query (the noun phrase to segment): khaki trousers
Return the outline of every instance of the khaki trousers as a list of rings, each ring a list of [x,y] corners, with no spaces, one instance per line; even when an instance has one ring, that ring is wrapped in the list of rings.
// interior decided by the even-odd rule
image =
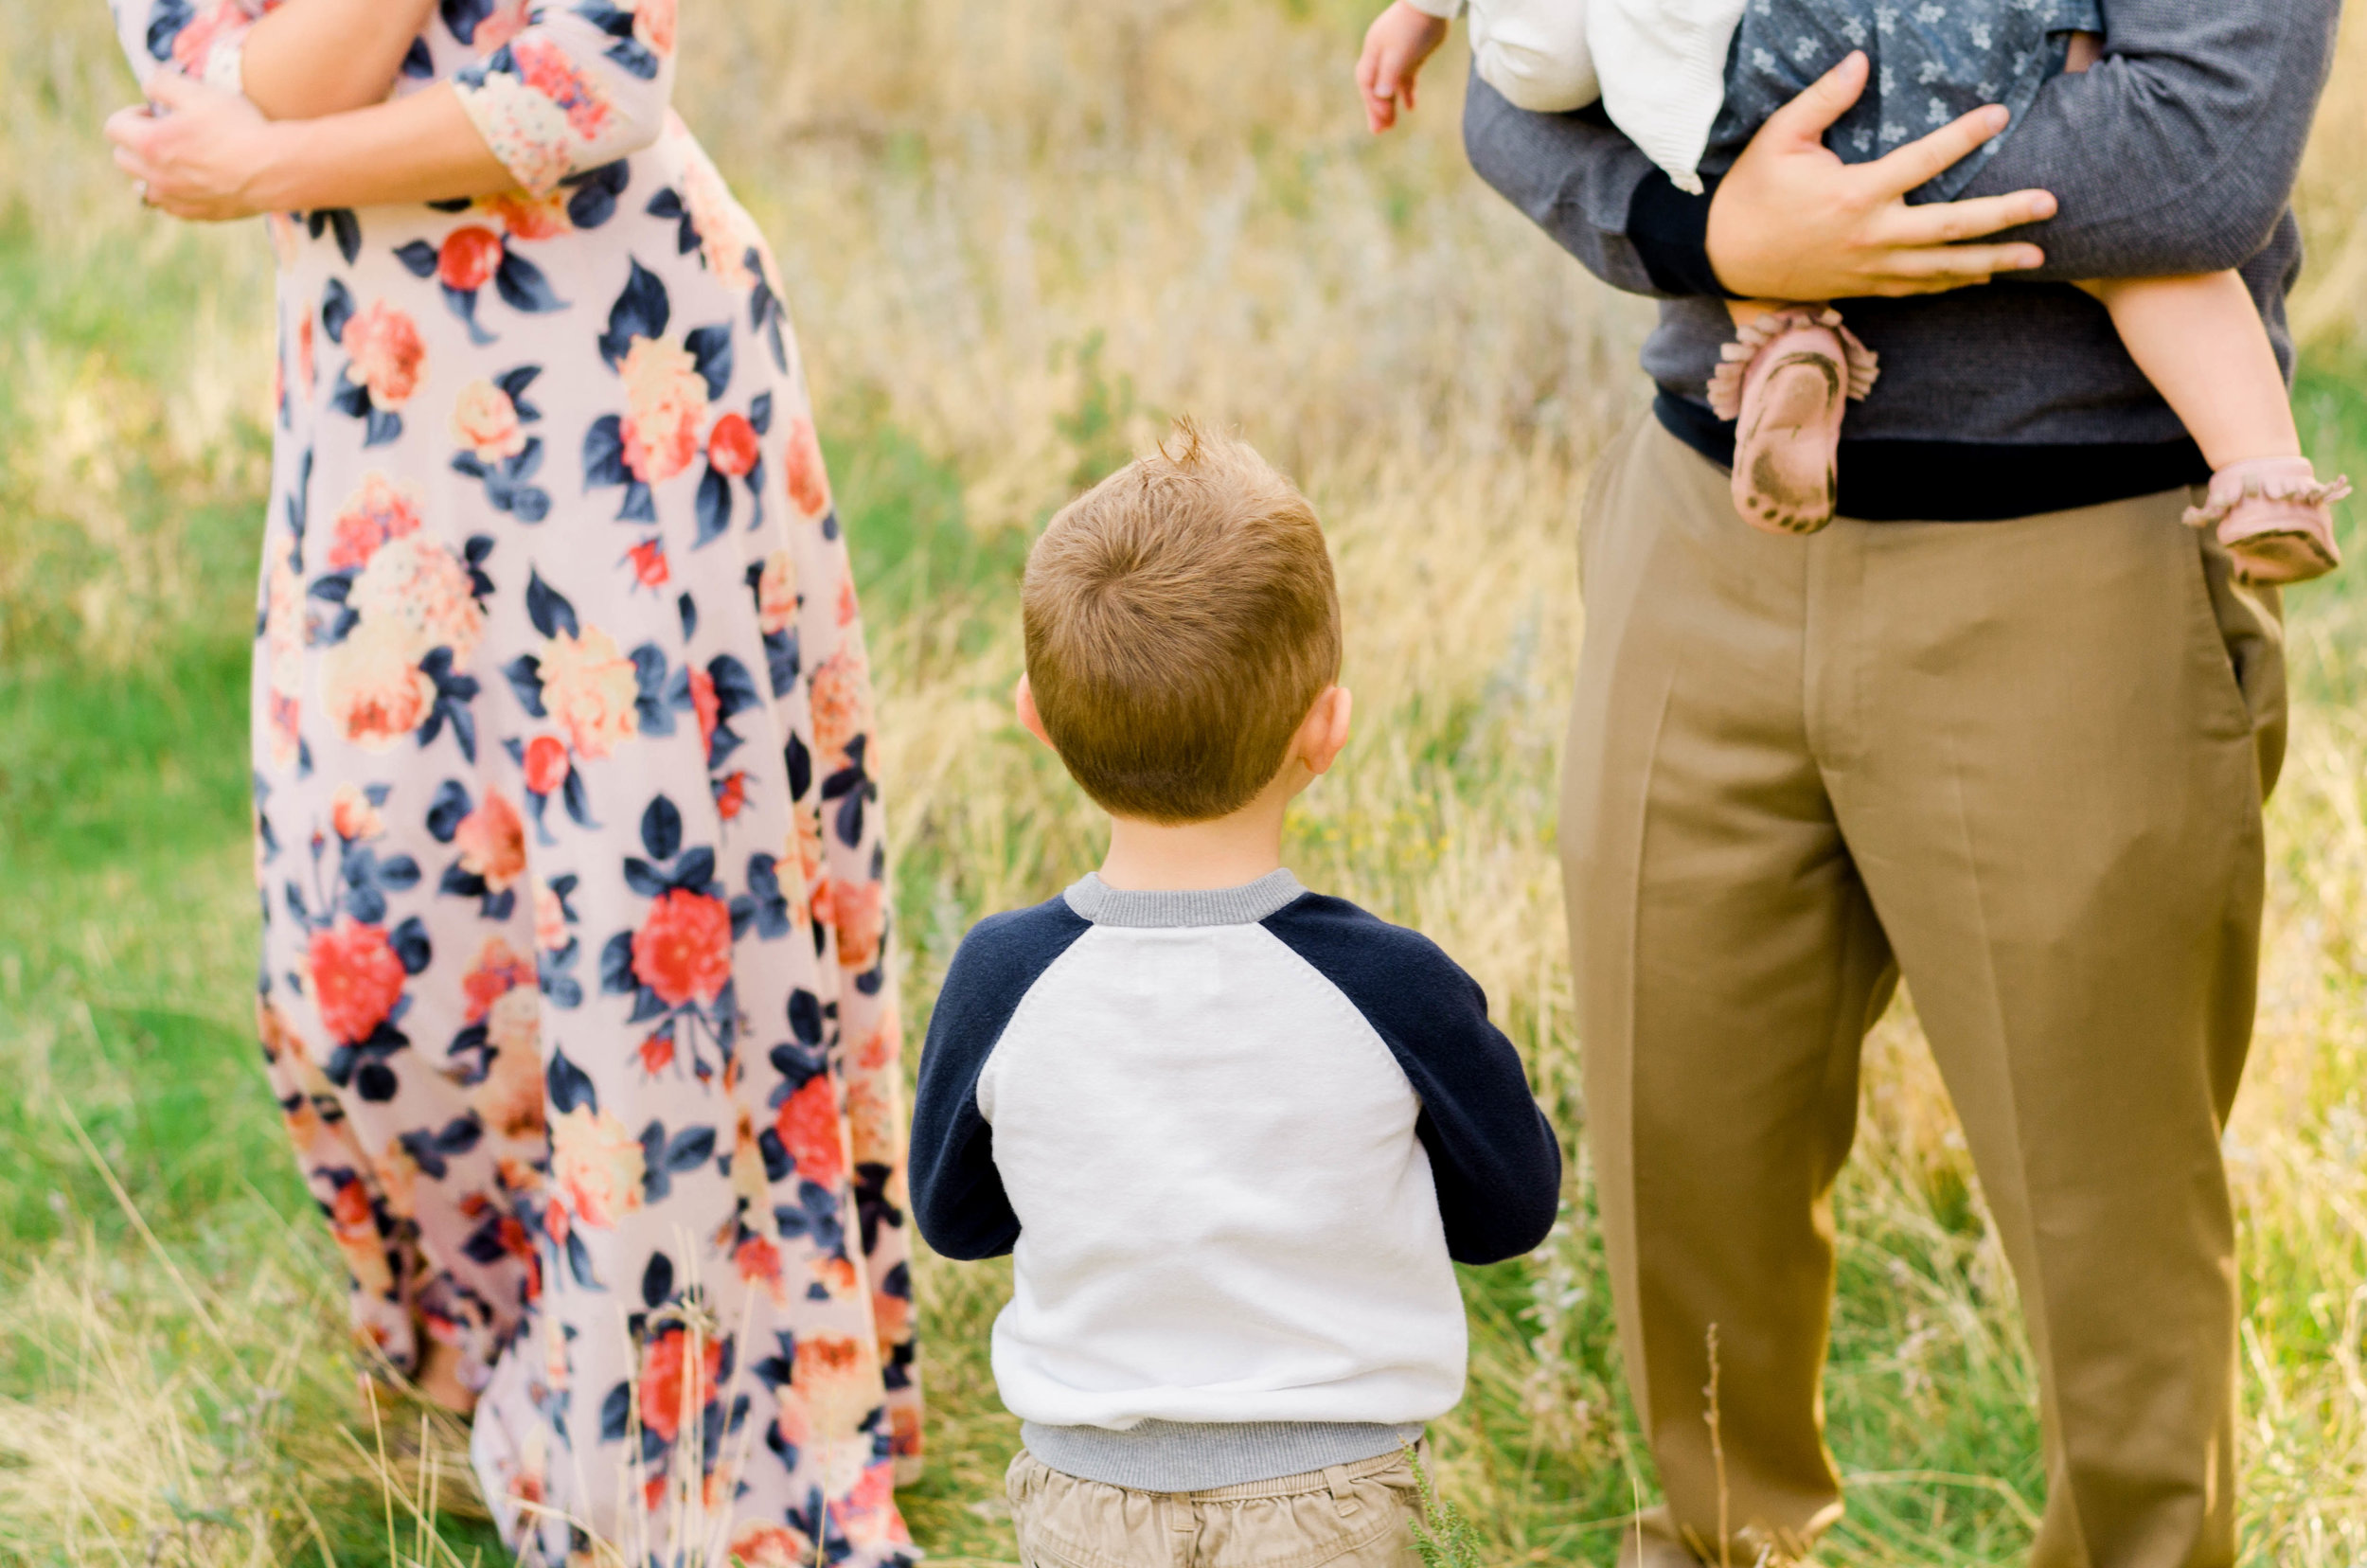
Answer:
[[[1023,1449],[1006,1477],[1021,1558],[1026,1568],[1422,1568],[1411,1526],[1420,1517],[1416,1477],[1401,1451],[1309,1473],[1191,1492],[1153,1493],[1077,1478],[1048,1468]]]
[[[2232,1217],[2218,1143],[2250,1041],[2263,883],[2262,800],[2281,758],[2285,696],[2276,600],[2233,586],[2223,551],[2179,522],[2182,492],[1994,525],[1838,522],[1806,540],[1760,535],[1735,518],[1725,473],[1647,420],[1603,456],[1584,513],[1580,569],[1588,613],[1566,763],[1561,836],[1578,985],[1590,1133],[1628,1378],[1669,1501],[1646,1524],[1642,1559],[1690,1564],[1685,1539],[1717,1557],[1718,1482],[1703,1412],[1710,1329],[1717,1328],[1727,1505],[1737,1562],[1770,1543],[1795,1554],[1842,1513],[1839,1479],[1822,1439],[1821,1383],[1835,1272],[1831,1188],[1854,1136],[1860,1041],[1904,974],[1961,1120],[2015,1274],[2039,1369],[2049,1499],[2033,1561],[2039,1568],[2232,1564],[2236,1310]]]

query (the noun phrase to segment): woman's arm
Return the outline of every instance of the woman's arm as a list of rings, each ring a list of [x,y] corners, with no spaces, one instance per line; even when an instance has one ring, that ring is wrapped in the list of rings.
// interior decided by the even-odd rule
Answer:
[[[240,48],[240,90],[271,119],[310,119],[383,102],[400,76],[406,56],[435,9],[436,0],[288,0],[269,10],[248,32]]]
[[[492,152],[449,83],[392,101],[311,120],[272,121],[236,94],[161,71],[151,82],[150,96],[166,113],[134,108],[118,111],[105,126],[118,168],[146,186],[146,200],[175,218],[221,222],[264,212],[406,204],[495,193],[515,187],[516,178]]]
[[[166,114],[126,109],[107,122],[119,168],[146,185],[147,200],[176,216],[215,222],[264,211],[385,205],[461,198],[520,187],[545,194],[571,175],[616,161],[654,142],[667,125],[674,69],[674,0],[576,0],[529,8],[526,27],[493,53],[432,88],[388,102],[310,120],[273,122],[237,95],[160,72],[150,81],[149,96]]]

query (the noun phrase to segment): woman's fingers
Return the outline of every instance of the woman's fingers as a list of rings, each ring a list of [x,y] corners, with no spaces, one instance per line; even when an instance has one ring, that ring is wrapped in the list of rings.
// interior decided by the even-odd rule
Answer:
[[[154,120],[144,106],[132,106],[116,111],[103,122],[102,130],[106,139],[119,147],[144,147],[156,129]]]
[[[1931,180],[2003,131],[2011,119],[2003,106],[1988,105],[1965,115],[1949,124],[1861,167],[1884,197],[1902,196]]]
[[[145,90],[151,101],[169,110],[178,110],[194,107],[205,101],[218,91],[193,80],[172,67],[163,67],[152,73],[147,81]]]
[[[117,168],[131,179],[152,184],[155,179],[155,170],[143,155],[134,150],[119,146],[113,150],[113,160]]]
[[[1776,139],[1804,144],[1820,144],[1825,132],[1860,98],[1868,79],[1868,60],[1863,52],[1851,52],[1843,61],[1771,116],[1763,125],[1761,134],[1772,133]]]

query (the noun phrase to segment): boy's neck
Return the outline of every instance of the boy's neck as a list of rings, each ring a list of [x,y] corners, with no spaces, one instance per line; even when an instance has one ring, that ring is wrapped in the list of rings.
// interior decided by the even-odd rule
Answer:
[[[1255,882],[1279,868],[1283,823],[1288,795],[1271,799],[1262,797],[1229,816],[1200,822],[1175,825],[1112,816],[1110,850],[1098,873],[1111,887],[1126,891],[1196,891],[1237,886]]]

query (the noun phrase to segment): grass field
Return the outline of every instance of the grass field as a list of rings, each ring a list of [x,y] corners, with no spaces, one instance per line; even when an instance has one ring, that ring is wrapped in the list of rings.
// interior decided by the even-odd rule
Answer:
[[[1052,892],[1095,858],[1095,820],[1004,706],[1018,669],[1014,575],[1032,527],[1178,411],[1233,424],[1301,477],[1333,531],[1362,728],[1344,765],[1293,819],[1301,875],[1434,934],[1483,980],[1562,1128],[1582,1125],[1553,840],[1554,775],[1577,627],[1570,525],[1588,457],[1637,403],[1643,308],[1594,288],[1461,167],[1452,68],[1441,69],[1410,134],[1366,138],[1345,82],[1362,9],[1344,0],[810,0],[793,7],[687,7],[685,112],[781,248],[874,631],[908,1004],[920,1016],[968,920]],[[264,482],[269,260],[255,231],[187,233],[136,212],[98,151],[97,120],[131,92],[96,1],[1,0],[0,252],[0,1562],[208,1564],[500,1560],[442,1431],[374,1434],[354,1416],[332,1256],[291,1165],[252,1047],[244,697],[253,549]],[[2367,1561],[2367,593],[2355,570],[2292,598],[2296,747],[2272,811],[2271,923],[2257,1060],[2230,1143],[2244,1220],[2246,1561],[2332,1568]],[[1843,1274],[1830,1387],[1831,1442],[1857,1484],[1824,1559],[1837,1564],[2000,1563],[2025,1545],[2039,1499],[2033,1379],[2001,1256],[1944,1099],[1904,1007],[1871,1045],[1865,1131],[1841,1198]],[[1582,1156],[1564,1230],[1532,1260],[1466,1275],[1476,1326],[1471,1396],[1436,1432],[1447,1490],[1480,1522],[1491,1563],[1609,1561],[1621,1516],[1653,1487],[1619,1388]],[[998,1478],[1017,1435],[994,1400],[983,1347],[1006,1275],[923,1260],[931,1471],[906,1502],[919,1540],[942,1559],[1009,1561]],[[2340,151],[2367,130],[2367,62],[2345,62],[2303,199],[2323,267],[2297,312],[2312,344],[2297,401],[2317,452],[2367,477],[2359,324],[2367,297],[2367,165]]]

